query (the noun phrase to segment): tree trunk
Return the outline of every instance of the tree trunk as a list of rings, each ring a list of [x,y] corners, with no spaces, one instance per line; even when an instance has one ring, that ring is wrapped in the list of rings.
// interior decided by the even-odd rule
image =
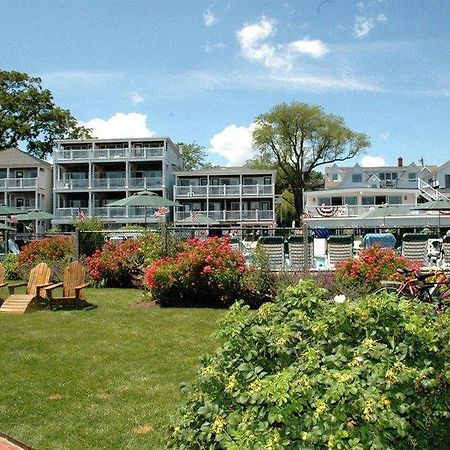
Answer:
[[[301,188],[294,188],[293,190],[294,202],[294,207],[295,205],[297,219],[299,223],[300,224],[302,220],[304,207],[303,206],[303,189]]]

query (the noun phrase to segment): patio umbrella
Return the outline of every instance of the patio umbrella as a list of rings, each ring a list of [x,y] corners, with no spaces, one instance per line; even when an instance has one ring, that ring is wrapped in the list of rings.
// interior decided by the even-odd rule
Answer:
[[[9,226],[5,224],[0,222],[0,231],[15,231],[15,228]]]
[[[7,205],[0,205],[0,216],[4,216],[16,214],[23,214],[26,212],[23,210],[18,208],[6,206]]]
[[[373,218],[383,218],[383,227],[385,224],[385,217],[408,215],[410,212],[410,206],[400,205],[384,204],[374,208],[368,212],[363,216],[364,219]]]
[[[435,200],[420,204],[413,208],[411,209],[422,211],[438,211],[438,227],[440,230],[441,222],[441,211],[450,211],[450,200],[442,199],[437,199],[439,200]]]
[[[206,216],[202,214],[191,214],[191,215],[187,217],[184,219],[177,221],[177,224],[190,225],[219,225],[219,222]]]
[[[181,206],[179,203],[166,198],[161,197],[154,193],[148,190],[143,190],[136,193],[132,195],[116,201],[110,203],[105,206],[118,207],[124,207],[128,206],[135,207],[144,207],[144,225],[146,225],[147,212],[147,208],[173,207],[177,206]]]
[[[29,221],[50,220],[55,218],[57,217],[53,214],[37,209],[33,209],[35,210],[29,210],[24,214],[20,214],[17,219],[19,221]]]

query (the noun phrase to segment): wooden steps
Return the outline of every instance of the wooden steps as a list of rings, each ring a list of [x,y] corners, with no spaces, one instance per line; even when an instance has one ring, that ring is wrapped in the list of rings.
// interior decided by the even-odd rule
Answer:
[[[22,294],[24,295],[12,295],[7,298],[0,307],[0,314],[15,314],[20,315],[35,309],[37,308],[36,302],[32,301],[36,298],[32,295]]]

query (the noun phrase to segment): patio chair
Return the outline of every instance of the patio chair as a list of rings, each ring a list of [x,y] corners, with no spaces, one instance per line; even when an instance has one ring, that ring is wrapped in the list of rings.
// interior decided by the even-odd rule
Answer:
[[[267,257],[267,261],[270,271],[280,271],[284,270],[285,265],[284,248],[284,240],[281,236],[270,237],[262,236],[258,238],[257,248],[263,251]]]
[[[232,249],[235,250],[241,251],[241,245],[240,238],[238,237],[231,237],[229,240],[229,244]]]
[[[443,239],[442,243],[442,247],[443,263],[446,268],[450,268],[450,236],[446,235]]]
[[[427,260],[428,248],[428,241],[429,237],[428,234],[422,233],[405,233],[402,238],[402,243],[401,252],[403,256],[409,259],[423,262]]]
[[[39,308],[39,306],[46,304],[45,293],[44,288],[49,285],[50,275],[50,269],[46,263],[40,263],[31,270],[28,282],[26,282],[8,286],[9,292],[10,295],[4,301],[0,308],[0,313],[23,314]],[[26,293],[24,294],[15,294],[16,288],[26,286],[27,286]]]
[[[327,240],[327,251],[328,267],[333,268],[338,263],[352,257],[353,255],[353,236],[335,235],[330,235]]]
[[[64,271],[64,278],[63,282],[57,283],[49,286],[45,288],[46,293],[49,301],[50,309],[59,308],[73,307],[77,309],[82,307],[91,306],[84,298],[84,289],[90,284],[85,282],[86,270],[84,266],[79,261],[74,261],[67,266]],[[63,287],[62,296],[54,296],[54,289]]]
[[[292,235],[288,237],[289,258],[290,262],[290,270],[302,270],[314,266],[314,259],[313,240],[313,236],[308,236],[308,258],[305,262],[305,245],[303,236],[297,235]]]

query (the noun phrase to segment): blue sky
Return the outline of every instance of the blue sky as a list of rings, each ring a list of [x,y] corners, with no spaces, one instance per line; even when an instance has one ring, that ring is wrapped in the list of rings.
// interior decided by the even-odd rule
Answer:
[[[446,0],[299,0],[295,1],[107,0],[1,0],[0,57],[2,70],[16,70],[39,76],[54,95],[56,103],[70,110],[79,121],[89,124],[100,137],[157,135],[168,136],[175,142],[198,142],[208,150],[210,161],[221,164],[238,165],[251,155],[251,131],[254,118],[282,102],[299,101],[321,105],[325,111],[343,116],[349,128],[369,134],[372,145],[362,161],[366,164],[382,161],[393,165],[400,155],[406,164],[423,158],[427,164],[439,164],[450,159],[450,26],[450,2]]]

